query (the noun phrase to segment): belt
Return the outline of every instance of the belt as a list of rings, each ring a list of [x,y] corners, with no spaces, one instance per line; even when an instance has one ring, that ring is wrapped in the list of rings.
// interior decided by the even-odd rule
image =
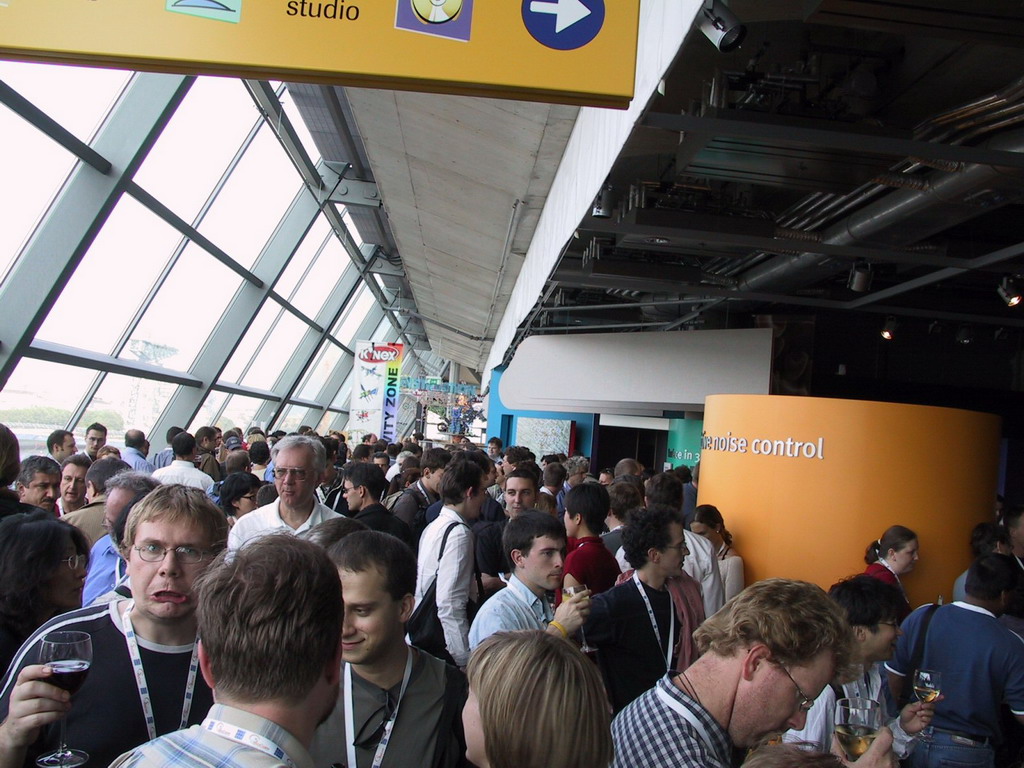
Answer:
[[[971,746],[986,746],[991,743],[991,739],[986,736],[965,733],[943,728],[932,726],[933,730],[938,732],[947,734],[955,738],[967,741],[972,742]]]

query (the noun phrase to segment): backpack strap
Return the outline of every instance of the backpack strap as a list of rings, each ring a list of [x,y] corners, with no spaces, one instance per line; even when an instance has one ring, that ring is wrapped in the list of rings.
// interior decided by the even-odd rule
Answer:
[[[932,603],[924,612],[921,625],[916,639],[909,666],[910,675],[912,676],[920,666],[923,661],[927,635],[931,621],[936,611],[941,606]],[[912,686],[904,685],[902,692],[897,703],[900,711],[909,703],[912,691]]]

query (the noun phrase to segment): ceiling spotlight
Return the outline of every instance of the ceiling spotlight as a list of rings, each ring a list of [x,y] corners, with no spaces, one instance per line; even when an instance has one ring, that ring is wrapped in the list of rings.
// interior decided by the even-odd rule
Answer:
[[[856,292],[864,292],[868,291],[871,285],[873,274],[871,264],[859,258],[852,266],[849,275],[847,285],[850,290]]]
[[[898,326],[898,322],[894,316],[888,316],[880,333],[883,339],[889,341],[894,340],[895,332]]]
[[[706,0],[698,16],[699,26],[702,32],[721,53],[728,53],[740,47],[746,36],[747,32],[746,28],[721,0]]]
[[[958,328],[956,335],[956,341],[961,344],[967,345],[972,343],[974,339],[974,333],[972,327],[965,325],[963,325]]]
[[[1008,275],[1003,277],[997,289],[998,294],[1008,307],[1013,307],[1019,305],[1024,299],[1020,286],[1016,280]]]
[[[614,187],[610,184],[605,184],[598,193],[594,201],[592,208],[592,216],[596,218],[611,218],[613,213],[614,204],[613,197]]]

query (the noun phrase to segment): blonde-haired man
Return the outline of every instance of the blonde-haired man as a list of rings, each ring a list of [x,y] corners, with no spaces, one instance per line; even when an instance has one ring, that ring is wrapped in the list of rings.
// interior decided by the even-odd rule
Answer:
[[[193,587],[197,578],[226,544],[227,522],[223,514],[201,490],[171,484],[156,489],[130,511],[122,544],[133,598],[81,609],[49,620],[28,639],[16,656],[0,691],[0,768],[34,765],[36,757],[56,750],[61,716],[67,716],[67,743],[90,754],[90,765],[108,765],[120,754],[158,736],[201,721],[213,701],[211,690],[198,673],[196,603]],[[53,631],[84,631],[92,637],[93,656],[89,674],[72,702],[69,693],[52,683],[53,668],[35,663],[43,636]]]

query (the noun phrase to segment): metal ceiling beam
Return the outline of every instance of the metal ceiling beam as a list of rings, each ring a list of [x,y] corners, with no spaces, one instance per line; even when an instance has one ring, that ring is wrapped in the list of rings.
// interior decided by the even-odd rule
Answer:
[[[793,123],[769,122],[759,113],[758,119],[714,118],[679,114],[651,113],[642,118],[641,124],[648,127],[687,133],[784,142],[903,157],[907,156],[984,165],[1024,168],[1024,154],[976,147],[968,147],[874,135],[869,133],[811,128]]]

